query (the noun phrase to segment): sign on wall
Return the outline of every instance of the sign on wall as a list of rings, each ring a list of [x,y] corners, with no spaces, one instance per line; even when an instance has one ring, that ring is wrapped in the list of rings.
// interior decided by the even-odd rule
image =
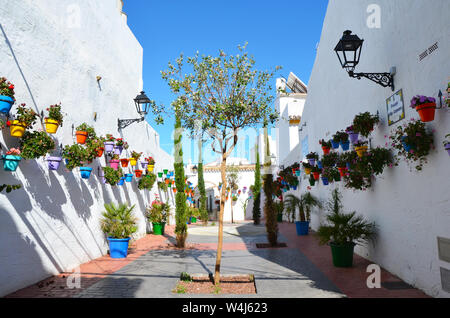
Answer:
[[[404,106],[402,89],[398,91],[393,95],[386,100],[387,110],[387,114],[388,122],[389,126],[405,118],[405,113]]]

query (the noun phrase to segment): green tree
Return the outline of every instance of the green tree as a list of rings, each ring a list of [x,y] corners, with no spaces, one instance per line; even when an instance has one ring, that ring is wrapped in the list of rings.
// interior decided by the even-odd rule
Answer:
[[[203,133],[201,133],[198,142],[199,155],[198,160],[198,174],[197,176],[198,180],[197,182],[200,195],[200,207],[199,205],[200,218],[205,226],[208,224],[208,219],[209,215],[206,206],[206,200],[207,200],[204,180],[203,171],[202,146],[203,148]]]
[[[177,247],[184,248],[186,239],[188,234],[187,232],[186,217],[186,209],[185,182],[185,177],[183,160],[182,143],[181,145],[182,136],[181,119],[177,113],[176,118],[174,136],[174,146],[175,156],[174,160],[175,179],[175,183],[177,190],[175,197],[176,204],[175,213],[176,224],[175,231],[176,237]],[[174,109],[178,110],[177,108]]]
[[[227,174],[227,183],[230,188],[232,192],[232,193],[238,190],[239,186],[238,184],[239,180],[239,167],[229,166],[226,168]],[[233,202],[232,200],[231,209],[231,222],[234,223],[233,212]]]
[[[253,207],[252,211],[254,224],[256,225],[260,224],[261,210],[260,206],[261,198],[261,170],[259,154],[258,144],[256,144],[256,159],[255,170],[254,179],[255,177],[253,188],[253,194],[254,198]]]
[[[167,71],[161,71],[163,79],[167,81],[173,93],[177,95],[178,106],[183,109],[179,113],[184,128],[194,132],[199,123],[211,140],[212,150],[220,155],[222,185],[219,221],[218,245],[214,281],[217,285],[220,280],[220,268],[223,244],[223,217],[226,192],[226,161],[238,141],[238,132],[248,127],[260,125],[265,117],[269,118],[272,123],[278,118],[278,114],[273,110],[272,104],[274,97],[269,83],[278,67],[271,71],[259,71],[254,68],[255,64],[255,59],[247,54],[245,46],[239,46],[239,55],[228,55],[221,51],[217,57],[196,54],[195,56],[187,58],[187,64],[182,53],[174,65],[169,62]]]

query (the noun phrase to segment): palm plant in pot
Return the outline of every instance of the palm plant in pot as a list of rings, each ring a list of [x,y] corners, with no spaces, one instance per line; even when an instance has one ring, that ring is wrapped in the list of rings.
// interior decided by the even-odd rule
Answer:
[[[137,231],[137,219],[133,214],[134,205],[130,206],[127,204],[120,204],[117,206],[113,203],[103,205],[106,210],[102,214],[103,217],[100,222],[101,230],[106,234],[109,244],[110,258],[126,258],[130,239],[132,235]]]
[[[357,216],[355,212],[346,214],[341,211],[343,207],[341,202],[342,198],[338,190],[334,189],[332,193],[332,197],[328,203],[327,207],[330,213],[326,216],[327,224],[320,226],[317,232],[321,244],[329,244],[331,248],[333,263],[335,267],[351,267],[353,264],[353,252],[355,244],[361,244],[374,240],[376,233],[376,228],[375,223],[368,222],[361,216]]]
[[[153,229],[153,235],[164,235],[164,228],[169,216],[170,209],[170,205],[168,203],[164,203],[156,199],[152,202],[150,207],[146,211],[146,216],[148,220],[152,223]]]
[[[295,221],[297,234],[298,236],[308,235],[309,231],[309,225],[311,213],[313,207],[321,207],[322,205],[320,201],[314,196],[310,192],[306,192],[308,193],[303,194],[300,198],[292,194],[287,195],[284,203],[287,210],[295,216],[295,212],[298,207],[299,213],[299,221]]]

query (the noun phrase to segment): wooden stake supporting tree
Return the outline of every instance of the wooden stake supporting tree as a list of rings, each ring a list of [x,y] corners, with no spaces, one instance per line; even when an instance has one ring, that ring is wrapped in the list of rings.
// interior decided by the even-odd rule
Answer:
[[[272,124],[278,117],[271,104],[274,98],[274,93],[269,83],[278,67],[271,72],[254,70],[255,60],[245,51],[246,46],[239,46],[239,55],[226,55],[222,50],[217,57],[204,55],[200,57],[198,53],[194,56],[187,58],[187,64],[182,54],[177,60],[175,64],[169,63],[167,71],[162,71],[162,76],[168,83],[172,92],[178,96],[176,103],[180,111],[178,113],[183,127],[192,132],[200,125],[208,137],[212,138],[212,150],[220,155],[221,161],[220,167],[222,183],[219,219],[218,245],[214,281],[217,285],[220,280],[220,270],[223,241],[223,216],[227,185],[226,174],[226,161],[238,141],[238,132],[248,127],[256,127],[262,123],[267,117]]]

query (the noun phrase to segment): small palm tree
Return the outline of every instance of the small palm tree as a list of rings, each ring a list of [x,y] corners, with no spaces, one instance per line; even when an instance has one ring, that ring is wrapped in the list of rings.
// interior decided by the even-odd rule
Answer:
[[[100,222],[100,225],[103,232],[109,237],[118,239],[127,238],[137,231],[137,218],[133,215],[132,211],[136,205],[130,207],[126,204],[120,204],[117,206],[113,203],[103,205],[107,211],[102,212],[103,217]]]
[[[299,198],[291,193],[286,196],[285,205],[286,209],[292,216],[295,221],[295,213],[297,208],[299,209],[299,213],[300,221],[304,222],[306,221],[310,221],[310,216],[312,207],[322,207],[321,202],[314,196],[308,192],[304,194]]]

